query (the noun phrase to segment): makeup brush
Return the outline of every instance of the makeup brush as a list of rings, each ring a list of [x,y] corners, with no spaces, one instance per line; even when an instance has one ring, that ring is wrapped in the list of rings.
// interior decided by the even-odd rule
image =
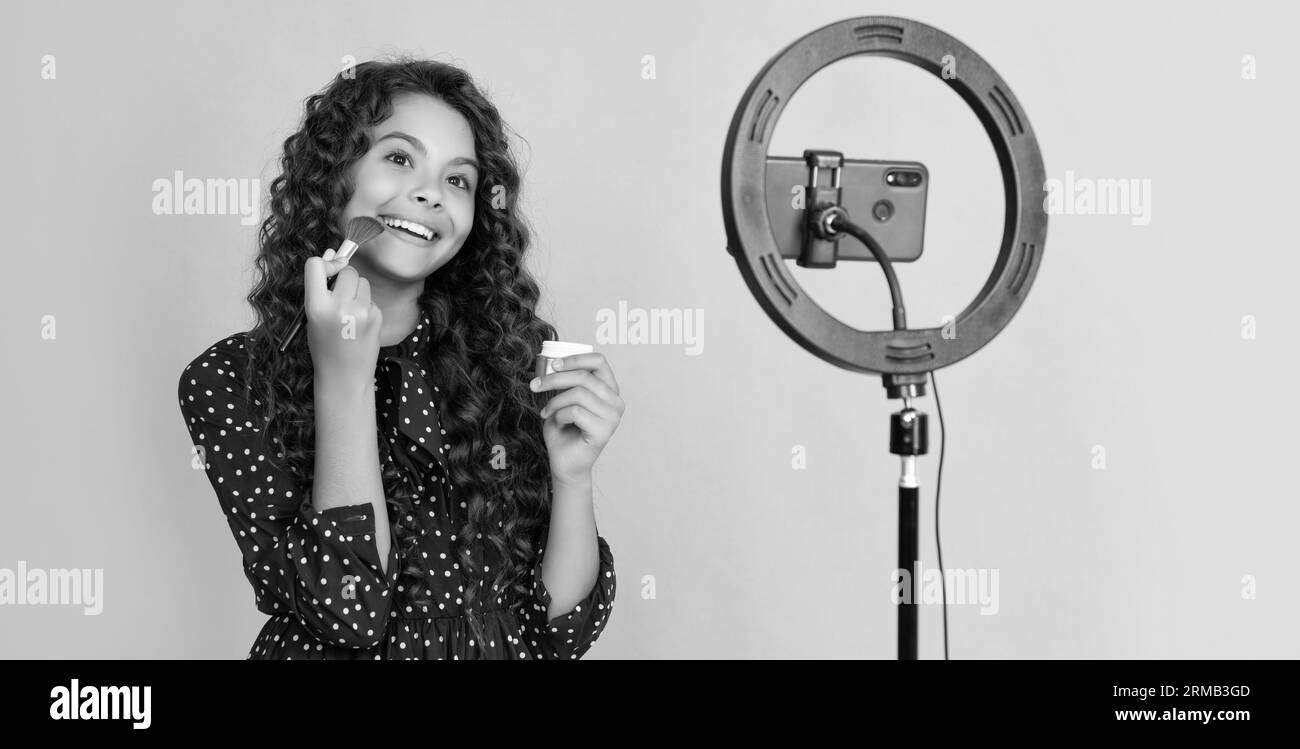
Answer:
[[[374,217],[360,216],[350,219],[345,240],[337,251],[334,260],[341,260],[348,261],[353,254],[364,244],[384,231],[384,225]],[[306,314],[304,309],[300,310],[293,325],[279,346],[279,351],[283,352],[292,341],[304,323]],[[332,290],[337,277],[337,273],[328,280],[327,287]]]

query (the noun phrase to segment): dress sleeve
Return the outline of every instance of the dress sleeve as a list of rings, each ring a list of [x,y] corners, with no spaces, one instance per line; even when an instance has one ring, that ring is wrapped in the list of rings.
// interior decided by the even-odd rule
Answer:
[[[605,627],[611,613],[616,591],[616,578],[612,553],[606,540],[598,534],[599,570],[596,582],[589,594],[570,611],[548,619],[547,615],[551,602],[551,596],[543,581],[542,566],[545,550],[541,549],[532,570],[532,599],[528,620],[533,642],[541,658],[567,660],[580,658],[589,650]]]
[[[376,539],[373,507],[369,502],[317,511],[298,480],[290,472],[277,470],[270,464],[266,433],[251,407],[241,379],[244,352],[232,339],[208,349],[185,368],[177,385],[180,407],[191,437],[193,466],[204,469],[241,553],[244,573],[254,589],[258,609],[267,614],[292,614],[323,644],[359,649],[373,648],[383,637],[398,571],[395,544],[390,548],[387,577],[382,570]]]

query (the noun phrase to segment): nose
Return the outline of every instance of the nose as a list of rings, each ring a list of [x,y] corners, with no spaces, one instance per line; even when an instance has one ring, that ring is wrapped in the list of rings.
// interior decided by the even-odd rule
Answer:
[[[441,207],[441,194],[440,189],[429,185],[420,184],[415,189],[413,193],[413,198],[426,207]]]

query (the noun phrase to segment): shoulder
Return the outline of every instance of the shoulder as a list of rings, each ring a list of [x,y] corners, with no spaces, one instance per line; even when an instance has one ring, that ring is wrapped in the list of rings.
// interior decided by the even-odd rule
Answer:
[[[217,388],[223,393],[241,394],[245,386],[245,369],[248,362],[248,332],[239,332],[224,337],[214,342],[193,358],[181,371],[178,382],[178,396],[183,406],[187,400],[193,401],[192,396]]]

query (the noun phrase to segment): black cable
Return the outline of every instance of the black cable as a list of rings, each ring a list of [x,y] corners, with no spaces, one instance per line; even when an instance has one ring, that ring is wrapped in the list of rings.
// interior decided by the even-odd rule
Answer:
[[[895,330],[906,330],[905,310],[899,285],[890,260],[882,248],[865,230],[842,215],[837,213],[829,217],[827,222],[833,230],[845,232],[858,239],[869,249],[884,272],[889,286],[893,307],[893,321]]]
[[[930,377],[940,423],[940,461],[938,471],[935,508],[935,533],[941,579],[941,589],[943,601],[943,620],[944,654],[945,661],[949,659],[948,648],[948,625],[946,587],[941,548],[939,515],[944,453],[946,446],[946,427],[943,420],[943,414],[935,377],[935,373],[931,370]]]

